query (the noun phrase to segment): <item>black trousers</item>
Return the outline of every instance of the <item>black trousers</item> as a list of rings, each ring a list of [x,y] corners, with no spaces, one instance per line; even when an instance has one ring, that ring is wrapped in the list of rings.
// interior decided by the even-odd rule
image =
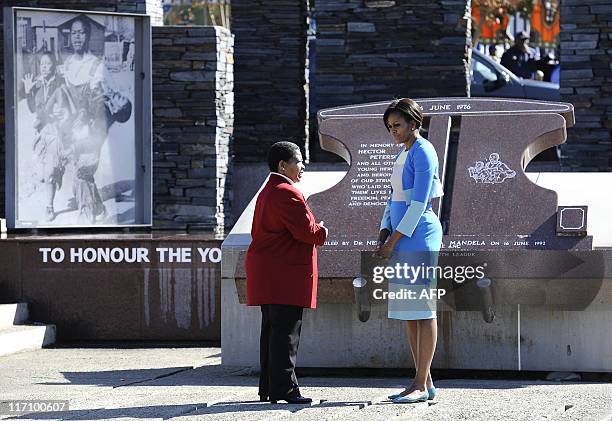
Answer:
[[[261,370],[259,382],[259,395],[274,398],[280,398],[300,392],[295,374],[295,367],[302,322],[303,308],[291,305],[271,304],[261,305],[262,316],[260,342],[260,362]]]

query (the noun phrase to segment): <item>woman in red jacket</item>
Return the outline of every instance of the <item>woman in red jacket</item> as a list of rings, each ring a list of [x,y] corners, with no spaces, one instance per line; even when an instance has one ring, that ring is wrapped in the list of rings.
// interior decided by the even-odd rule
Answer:
[[[251,232],[252,238],[246,257],[247,291],[247,306],[261,306],[262,316],[260,343],[260,359],[261,371],[259,383],[260,400],[275,403],[279,400],[303,404],[311,403],[311,399],[301,396],[294,370],[299,342],[303,308],[316,308],[317,282],[317,256],[315,246],[323,244],[327,236],[327,228],[317,223],[302,194],[293,184],[300,181],[305,168],[299,147],[292,142],[277,142],[271,146],[268,155],[268,163],[271,173],[266,184],[257,198]]]

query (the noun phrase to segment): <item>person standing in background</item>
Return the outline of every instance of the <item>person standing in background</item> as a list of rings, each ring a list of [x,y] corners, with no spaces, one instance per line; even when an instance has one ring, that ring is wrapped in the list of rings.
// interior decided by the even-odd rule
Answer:
[[[501,64],[517,76],[528,79],[532,78],[532,76],[538,69],[539,55],[536,50],[532,49],[529,45],[529,35],[525,32],[520,32],[517,36],[514,46],[510,48],[502,55]]]
[[[317,257],[316,246],[324,245],[328,232],[322,221],[318,224],[303,195],[293,184],[301,180],[305,168],[299,146],[287,141],[274,143],[268,152],[268,165],[271,172],[267,182],[257,197],[251,232],[252,241],[248,249],[246,258],[247,306],[261,306],[260,363],[259,400],[277,403],[280,399],[293,404],[307,404],[313,401],[301,395],[295,373],[295,368],[304,308],[316,308],[317,286]]]

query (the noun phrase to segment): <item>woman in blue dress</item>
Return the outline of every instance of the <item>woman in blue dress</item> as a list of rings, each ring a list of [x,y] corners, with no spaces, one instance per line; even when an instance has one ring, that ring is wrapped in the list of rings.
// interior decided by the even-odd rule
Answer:
[[[442,229],[438,218],[432,209],[431,200],[443,194],[438,172],[438,159],[433,145],[419,134],[423,119],[421,107],[412,99],[404,98],[392,102],[384,114],[384,122],[395,143],[404,146],[396,158],[391,177],[391,194],[381,222],[378,253],[381,257],[391,258],[387,265],[395,267],[397,263],[410,265],[416,269],[422,268],[420,274],[410,279],[400,279],[398,275],[389,281],[389,292],[414,291],[417,299],[389,299],[389,318],[407,321],[409,343],[415,365],[416,373],[411,385],[401,392],[389,397],[396,403],[410,403],[426,401],[435,397],[436,391],[431,378],[430,368],[436,346],[437,326],[435,300],[418,299],[422,290],[435,288],[435,268],[442,239]]]

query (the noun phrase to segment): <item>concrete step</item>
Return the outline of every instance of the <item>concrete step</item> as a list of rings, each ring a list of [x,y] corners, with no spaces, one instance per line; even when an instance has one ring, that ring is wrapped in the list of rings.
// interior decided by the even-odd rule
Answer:
[[[27,321],[29,316],[28,305],[27,303],[17,303],[13,304],[0,304],[0,329],[1,329],[15,325],[23,324]]]
[[[23,351],[39,349],[43,347],[54,343],[56,339],[56,329],[55,325],[17,325],[9,327],[0,328],[0,356],[7,355]]]

